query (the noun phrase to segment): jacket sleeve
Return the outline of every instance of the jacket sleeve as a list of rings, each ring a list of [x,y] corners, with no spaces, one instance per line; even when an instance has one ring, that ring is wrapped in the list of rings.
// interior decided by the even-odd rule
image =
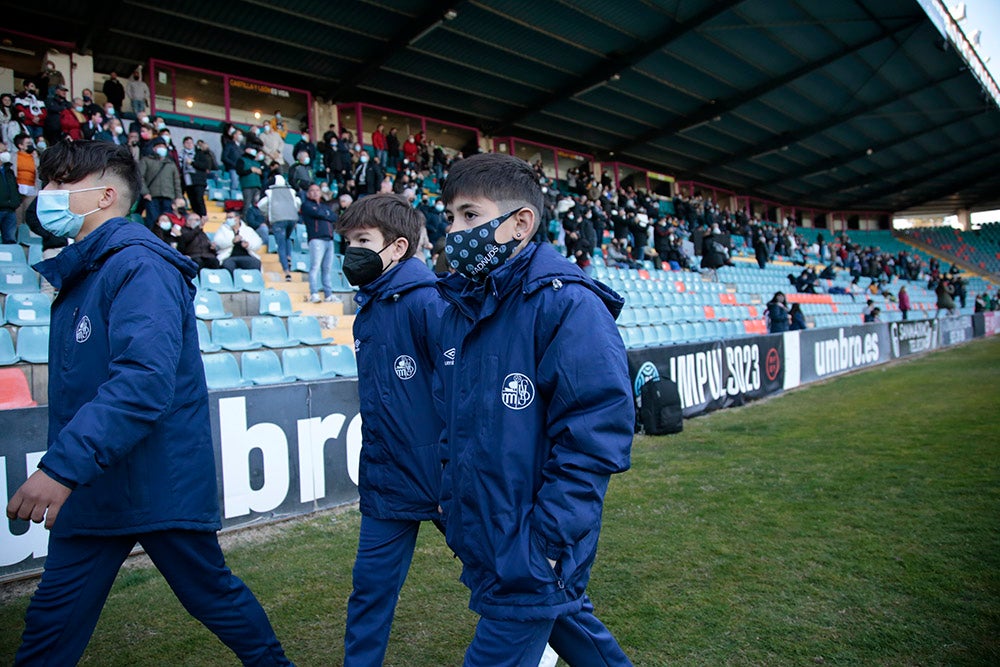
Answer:
[[[591,532],[599,529],[604,496],[610,475],[629,469],[634,426],[634,404],[631,394],[625,350],[610,313],[597,296],[584,287],[570,284],[562,288],[573,295],[562,302],[552,338],[545,347],[540,360],[537,378],[542,392],[549,400],[546,428],[551,449],[542,471],[542,483],[537,494],[532,527],[545,541],[546,557],[557,560],[565,547],[574,544]]]
[[[231,248],[233,244],[234,235],[228,229],[220,228],[214,235],[212,241],[220,253],[225,250]]]
[[[181,184],[181,180],[179,171],[171,159],[171,168],[170,168],[174,194],[173,199],[183,197],[183,192]]]
[[[105,298],[111,299],[107,325],[111,361],[107,379],[100,385],[94,398],[83,406],[55,438],[39,466],[76,485],[88,483],[143,442],[174,399],[176,374],[183,342],[183,318],[190,298],[177,271],[158,261],[132,261],[119,268],[120,276],[107,290]]]
[[[139,160],[139,164],[141,179],[141,189],[140,196],[143,197],[150,194],[149,187],[148,189],[149,183],[147,182],[148,176],[148,170],[149,160],[143,158]]]

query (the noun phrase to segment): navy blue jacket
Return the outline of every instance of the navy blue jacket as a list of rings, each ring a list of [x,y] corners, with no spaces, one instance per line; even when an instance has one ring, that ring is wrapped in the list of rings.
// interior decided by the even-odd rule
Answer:
[[[471,589],[470,608],[484,617],[499,619],[545,619],[580,610],[598,542],[604,497],[611,474],[629,469],[634,417],[625,350],[614,322],[624,303],[620,296],[591,279],[545,244],[532,243],[478,286],[456,273],[438,282],[448,304],[439,334],[442,413],[447,426],[443,439],[442,507],[445,513],[447,543],[463,562],[462,581]],[[545,559],[557,561],[554,570]]]
[[[49,446],[38,467],[73,490],[58,516],[52,533],[59,536],[132,534],[171,529],[214,531],[220,528],[217,485],[206,388],[193,305],[196,264],[155,238],[144,226],[117,217],[104,223],[78,243],[67,246],[59,255],[34,267],[60,290],[52,311],[49,363]]]
[[[338,219],[338,215],[329,206],[306,199],[301,202],[300,214],[307,231],[307,239],[311,241],[315,239],[330,240],[334,239],[334,226]]]
[[[359,306],[353,329],[360,373],[358,384],[362,422],[362,444],[359,473],[360,511],[373,518],[426,520],[438,518],[441,463],[437,445],[443,426],[436,411],[432,391],[435,348],[428,337],[439,322],[445,304],[435,288],[436,277],[421,260],[411,257],[361,289],[354,299]]]

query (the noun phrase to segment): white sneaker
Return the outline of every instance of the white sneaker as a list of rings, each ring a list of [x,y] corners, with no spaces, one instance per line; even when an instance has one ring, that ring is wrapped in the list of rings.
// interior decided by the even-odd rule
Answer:
[[[310,302],[315,303],[319,303],[321,300],[319,293],[312,293],[310,297]]]
[[[330,303],[335,302],[338,300],[332,295],[330,295],[325,297],[324,301]]]

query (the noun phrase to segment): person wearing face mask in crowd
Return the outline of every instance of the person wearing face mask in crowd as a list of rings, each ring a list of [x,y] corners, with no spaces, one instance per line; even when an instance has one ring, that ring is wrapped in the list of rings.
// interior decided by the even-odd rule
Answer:
[[[266,160],[268,165],[277,165],[279,170],[283,169],[285,162],[283,151],[284,141],[281,135],[272,129],[272,125],[264,124],[261,128],[261,139]]]
[[[309,131],[304,131],[300,136],[300,140],[295,144],[292,151],[292,155],[298,157],[301,152],[305,151],[310,161],[306,164],[311,164],[315,165],[316,162],[317,148],[315,144],[311,142]]]
[[[199,270],[204,268],[213,269],[220,268],[217,253],[217,249],[202,228],[202,217],[195,213],[188,213],[186,217],[186,223],[181,232],[181,236],[177,247],[179,252],[193,260],[198,266]]]
[[[22,134],[15,137],[14,144],[17,150],[14,168],[18,190],[22,197],[22,202],[16,211],[17,223],[21,224],[25,219],[25,211],[36,195],[38,186],[37,175],[38,155],[30,135]]]
[[[428,242],[433,246],[446,234],[446,229],[448,225],[444,202],[440,198],[432,205],[423,205],[418,209],[424,214],[425,220],[425,224]]]
[[[54,96],[50,97],[46,102],[46,107],[48,110],[45,120],[43,135],[47,142],[53,144],[60,140],[64,136],[64,131],[62,127],[63,117],[63,112],[73,107],[72,101],[67,98],[68,88],[63,85],[58,85],[55,90]]]
[[[270,233],[275,239],[279,261],[284,271],[286,283],[291,281],[291,250],[290,237],[299,218],[299,212],[301,201],[294,188],[285,184],[284,178],[277,174],[274,184],[268,188],[264,195],[258,202],[258,207],[267,219]]]
[[[0,241],[4,244],[17,244],[17,217],[16,212],[22,201],[22,196],[19,192],[16,173],[12,161],[12,155],[6,144],[0,143]]]
[[[222,148],[221,159],[224,170],[228,173],[230,180],[230,187],[233,192],[240,190],[240,178],[237,169],[237,165],[244,151],[244,136],[243,132],[234,126],[229,126],[228,131],[222,134]]]
[[[87,116],[88,118],[81,128],[82,135],[85,140],[94,140],[98,134],[105,130],[106,126],[101,110]]]
[[[149,107],[150,92],[146,83],[141,80],[141,71],[137,69],[125,86],[125,93],[130,102],[132,112],[138,116],[143,114]]]
[[[48,111],[44,102],[37,97],[38,88],[32,80],[24,79],[22,92],[14,99],[14,115],[27,126],[28,132],[34,140],[42,136]]]
[[[248,588],[227,568],[216,534],[221,527],[207,392],[193,306],[195,264],[156,239],[151,232],[124,219],[140,189],[139,170],[126,149],[101,142],[61,142],[42,158],[41,173],[47,183],[36,204],[39,223],[52,234],[76,240],[56,257],[35,266],[60,292],[51,316],[47,452],[7,505],[7,518],[44,522],[49,534],[44,570],[26,614],[21,643],[13,663],[76,665],[88,643],[119,568],[137,543],[141,545],[185,608],[226,644],[244,664],[289,665],[264,610]]]
[[[313,183],[312,174],[310,169],[311,159],[307,150],[301,150],[296,153],[296,162],[290,167],[288,175],[288,183],[302,198],[308,188]]]
[[[66,83],[64,75],[57,69],[54,62],[50,60],[46,60],[38,76],[39,81],[44,84],[47,100],[53,98],[57,89]]]
[[[145,202],[146,226],[152,229],[161,214],[169,211],[177,198],[183,197],[180,174],[174,161],[170,158],[166,144],[162,139],[158,138],[152,141],[153,155],[143,157],[140,161],[140,172],[142,176],[142,183],[141,194]]]
[[[279,136],[283,142],[287,135],[287,127],[285,123],[285,120],[280,110],[275,110],[273,117],[268,121],[269,131]]]
[[[102,107],[95,102],[92,90],[88,88],[84,88],[81,92],[81,98],[83,102],[83,110],[82,112],[88,119],[96,113],[102,113]]]
[[[120,119],[112,117],[105,122],[102,129],[94,135],[93,140],[98,141],[104,141],[118,145],[128,146],[128,139],[125,135]]]
[[[232,273],[235,269],[260,269],[261,265],[260,258],[256,251],[264,244],[261,238],[249,225],[242,221],[239,212],[229,211],[226,215],[225,223],[218,229],[213,238],[213,243],[217,250],[217,257],[222,267]]]
[[[180,226],[177,225],[173,216],[164,213],[158,217],[157,222],[152,231],[156,237],[168,245],[176,249],[181,235]]]
[[[310,287],[310,302],[321,302],[321,290],[327,301],[332,301],[332,285],[334,224],[338,221],[338,215],[328,206],[322,202],[320,186],[313,184],[308,188],[306,197],[301,206],[301,217],[306,228],[310,257],[309,283]],[[344,194],[341,198],[342,210],[346,210],[350,203],[350,197]],[[346,196],[347,205],[343,204]]]
[[[368,195],[378,193],[384,173],[379,165],[372,162],[370,156],[366,151],[362,150],[358,158],[358,163],[354,171],[353,178],[355,182],[358,199],[362,198]]]
[[[256,148],[247,144],[236,165],[236,171],[239,176],[239,184],[242,191],[243,200],[245,205],[255,205],[259,199],[263,185],[263,166],[260,160],[263,154]]]
[[[182,173],[182,164],[179,151],[173,141],[169,130],[162,121],[157,123],[158,133],[158,137],[164,141],[168,151],[168,155],[174,162],[178,169],[178,171]]]
[[[60,125],[62,133],[72,141],[77,141],[83,138],[82,126],[88,121],[83,112],[85,107],[82,98],[77,97],[72,99],[72,105],[63,109],[60,115]]]
[[[432,390],[436,357],[433,332],[445,305],[435,289],[436,278],[414,252],[424,220],[402,197],[392,194],[374,194],[350,206],[337,220],[337,232],[348,240],[343,270],[348,280],[360,288],[355,298],[358,308],[353,328],[359,372],[359,394],[363,423],[358,485],[362,518],[353,573],[353,589],[348,601],[343,664],[347,667],[383,664],[396,604],[411,563],[418,532],[425,523],[439,521],[440,460],[435,446],[419,446],[436,442],[444,425],[436,414]],[[420,419],[399,419],[398,415],[421,415]],[[391,362],[383,359],[385,349],[392,350]]]
[[[117,72],[112,71],[109,77],[103,84],[102,91],[111,107],[113,107],[114,115],[120,116],[122,111],[122,104],[125,98],[125,90],[118,78]],[[105,106],[105,115],[108,116],[112,115]]]

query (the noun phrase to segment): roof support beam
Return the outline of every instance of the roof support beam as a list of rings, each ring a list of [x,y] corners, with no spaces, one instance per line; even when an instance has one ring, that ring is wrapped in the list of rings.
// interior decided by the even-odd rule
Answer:
[[[513,112],[502,120],[491,132],[495,135],[503,135],[529,116],[559,101],[574,97],[588,91],[618,75],[621,71],[638,63],[656,52],[665,48],[673,42],[743,2],[745,0],[718,0],[708,4],[708,8],[680,23],[676,23],[654,38],[641,43],[630,51],[620,54],[610,54],[610,58],[599,63],[582,75],[557,89],[540,97],[525,108]]]
[[[939,188],[907,204],[907,209],[914,208],[952,194],[957,192],[962,189],[962,183],[969,183],[996,176],[996,164],[990,164],[974,173],[970,176],[963,176],[960,182],[956,184],[949,184],[948,186]],[[984,160],[995,159],[996,151],[995,150],[963,164],[963,167],[980,162]],[[966,203],[967,208],[970,205]]]
[[[419,16],[410,22],[384,45],[379,45],[377,52],[364,60],[364,64],[352,76],[341,81],[329,98],[335,102],[348,101],[347,97],[356,93],[357,89],[370,77],[379,71],[391,57],[447,20],[446,15],[454,11],[462,4],[462,0],[455,0],[448,2],[439,2],[431,0],[426,10]]]
[[[894,29],[887,29],[872,37],[844,50],[839,50],[821,59],[807,63],[778,77],[772,78],[749,90],[740,92],[724,100],[715,100],[705,104],[693,114],[684,116],[643,133],[631,141],[615,148],[615,153],[623,153],[668,134],[674,134],[700,126],[719,116],[789,84],[801,78],[830,65],[844,57],[857,52],[920,24],[919,18],[902,23]]]

